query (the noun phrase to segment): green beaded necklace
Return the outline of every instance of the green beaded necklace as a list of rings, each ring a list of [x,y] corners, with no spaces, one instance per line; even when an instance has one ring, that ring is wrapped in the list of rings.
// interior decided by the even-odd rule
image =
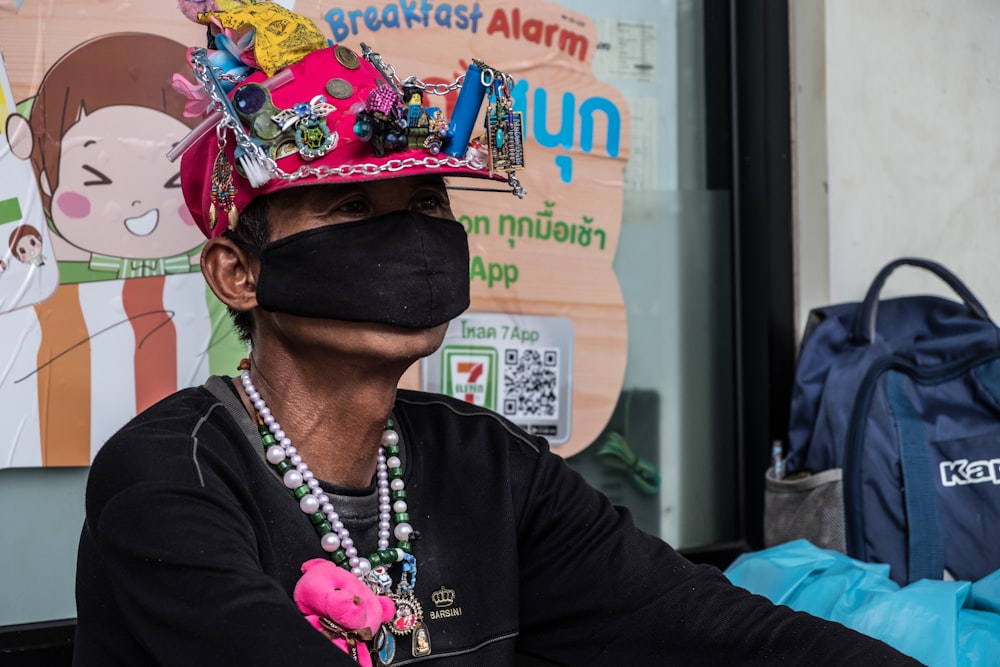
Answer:
[[[324,537],[334,533],[334,523],[340,519],[328,516],[333,511],[326,512],[317,497],[316,510],[308,514],[310,521],[333,562],[346,569],[353,569],[350,564],[350,557],[343,545],[343,535],[337,535],[338,541],[330,539],[322,542]],[[395,444],[383,444],[379,452],[379,463],[386,466],[386,473],[389,487],[393,486],[393,480],[401,480],[395,485],[402,487],[403,470],[402,466],[388,467],[386,461],[399,458],[401,450],[391,417],[386,423],[386,431],[394,435],[384,439],[396,440]],[[398,539],[395,548],[383,547],[369,554],[367,558],[371,569],[401,561],[405,557],[398,552],[411,553],[410,539]],[[281,447],[278,439],[258,415],[258,428],[266,458],[273,447]],[[287,454],[287,448],[283,448],[286,455],[275,463],[268,457],[271,467],[284,479],[291,470],[303,474],[292,462]],[[303,481],[290,490],[302,509],[302,500],[308,495],[313,495],[315,490]],[[406,502],[407,494],[405,488],[389,488],[387,497],[391,503]],[[409,512],[403,511],[392,513],[393,524],[397,527],[401,525],[409,526]],[[313,503],[307,501],[306,507],[311,507]],[[335,545],[334,551],[328,550]],[[276,452],[272,455],[277,458]]]
[[[360,579],[366,580],[375,568],[391,566],[395,562],[412,561],[410,538],[413,532],[409,519],[400,453],[399,436],[390,417],[386,424],[378,452],[376,479],[379,501],[378,548],[366,557],[360,556],[350,535],[323,489],[273,415],[254,385],[250,373],[249,360],[240,363],[240,378],[245,392],[257,414],[258,429],[266,459],[298,502],[302,512],[307,515],[320,539],[321,546],[335,564],[349,570]],[[389,549],[389,534],[397,538],[396,548]]]

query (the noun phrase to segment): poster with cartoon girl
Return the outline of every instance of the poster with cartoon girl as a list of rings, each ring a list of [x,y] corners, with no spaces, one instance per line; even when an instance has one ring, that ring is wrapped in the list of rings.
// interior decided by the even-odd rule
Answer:
[[[240,7],[241,0],[192,0],[136,5],[116,0],[36,0],[19,4],[0,21],[0,46],[11,51],[11,82],[21,102],[8,130],[17,159],[29,166],[48,223],[31,223],[42,232],[43,274],[55,264],[61,283],[52,295],[32,306],[0,312],[0,402],[19,420],[0,441],[0,466],[85,465],[109,435],[136,412],[172,389],[201,383],[208,372],[230,374],[242,349],[233,343],[226,314],[206,299],[203,278],[193,269],[201,240],[185,222],[175,166],[162,158],[194,122],[182,119],[183,98],[169,88],[173,72],[190,78],[183,47],[203,43],[204,28],[188,21],[197,10]],[[531,166],[518,174],[529,196],[488,199],[452,185],[451,204],[470,237],[472,314],[484,324],[473,331],[511,331],[538,362],[523,367],[549,378],[546,360],[559,361],[559,391],[545,394],[546,408],[558,411],[557,438],[545,430],[562,455],[571,456],[595,441],[613,413],[624,379],[628,342],[624,300],[613,265],[623,220],[624,167],[629,155],[631,118],[623,95],[595,71],[597,20],[551,1],[486,0],[422,10],[423,20],[404,20],[393,1],[380,14],[368,0],[280,0],[312,20],[328,38],[359,52],[363,36],[401,73],[420,75],[430,96],[417,106],[441,110],[441,118],[417,115],[424,143],[451,114],[473,57],[513,76],[509,92],[524,154],[531,155]],[[458,354],[469,342],[458,326],[452,355],[412,367],[401,386],[442,392],[467,383],[461,373],[480,373],[479,359]],[[510,358],[510,340],[496,340],[497,360]],[[500,137],[486,120],[479,142]],[[6,255],[7,272],[27,266]],[[498,364],[490,379],[500,383],[506,370]],[[379,27],[365,27],[374,10]],[[529,417],[514,406],[511,417]]]
[[[245,351],[234,335],[223,308],[206,287],[199,270],[199,252],[204,239],[184,205],[179,182],[179,165],[166,160],[166,154],[200,120],[183,117],[185,99],[171,89],[172,74],[187,71],[186,46],[165,37],[144,33],[114,33],[93,38],[74,47],[49,68],[32,99],[25,100],[7,122],[11,153],[29,166],[45,217],[40,227],[51,232],[34,247],[27,231],[22,234],[4,276],[17,264],[58,275],[59,287],[29,308],[0,315],[0,330],[18,337],[0,353],[0,361],[12,369],[0,379],[0,400],[22,419],[11,443],[0,443],[0,466],[87,465],[105,439],[133,415],[177,389],[200,383],[209,372],[230,371]]]

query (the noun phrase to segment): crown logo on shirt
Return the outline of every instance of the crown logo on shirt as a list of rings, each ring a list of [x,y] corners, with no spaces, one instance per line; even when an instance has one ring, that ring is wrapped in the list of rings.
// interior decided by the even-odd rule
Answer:
[[[443,586],[440,589],[431,594],[431,598],[436,607],[441,608],[446,608],[453,605],[455,598],[455,591],[452,589],[448,589]]]

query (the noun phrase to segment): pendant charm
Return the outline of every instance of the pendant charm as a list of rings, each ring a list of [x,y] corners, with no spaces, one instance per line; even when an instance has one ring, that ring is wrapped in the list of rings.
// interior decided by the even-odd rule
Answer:
[[[422,608],[419,602],[409,589],[402,593],[395,594],[391,596],[396,605],[395,617],[388,623],[391,633],[398,635],[405,635],[411,632],[421,624],[423,619]]]
[[[423,657],[431,654],[431,646],[429,632],[422,622],[413,630],[412,645],[411,649],[413,657]]]
[[[309,160],[321,157],[338,145],[338,134],[330,130],[322,119],[309,118],[297,124],[295,131],[295,144],[303,159]]]
[[[490,158],[491,170],[495,172],[504,172],[513,171],[524,167],[524,158],[522,113],[512,111],[510,101],[501,101],[488,112],[487,119],[487,127],[488,147]]]
[[[373,646],[375,657],[379,665],[386,666],[390,665],[393,661],[395,656],[396,641],[394,636],[386,630],[384,625],[379,628],[375,638]]]
[[[227,227],[231,231],[236,228],[238,217],[235,206],[235,188],[232,177],[232,167],[227,158],[225,151],[225,141],[220,141],[219,151],[213,167],[210,199],[209,218],[210,225],[214,229],[221,213],[227,217]]]
[[[318,94],[308,102],[299,103],[272,116],[271,120],[278,124],[283,132],[294,126],[294,140],[296,148],[303,159],[310,160],[324,156],[327,152],[336,148],[339,138],[338,133],[330,130],[325,121],[326,117],[337,109],[334,105],[327,103],[324,96]]]
[[[392,587],[392,580],[385,566],[379,566],[372,569],[366,577],[366,582],[369,588],[377,595],[390,595]]]

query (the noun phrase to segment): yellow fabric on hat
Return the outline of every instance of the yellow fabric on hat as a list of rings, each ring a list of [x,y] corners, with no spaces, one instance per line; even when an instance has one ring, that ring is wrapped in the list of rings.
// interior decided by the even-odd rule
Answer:
[[[255,31],[255,53],[258,66],[268,77],[272,76],[279,70],[302,59],[307,54],[327,46],[327,40],[311,20],[272,2],[244,5],[223,0],[218,5],[234,7],[225,11],[202,12],[198,14],[199,21],[208,25],[214,18],[224,27],[236,30],[253,27]]]

